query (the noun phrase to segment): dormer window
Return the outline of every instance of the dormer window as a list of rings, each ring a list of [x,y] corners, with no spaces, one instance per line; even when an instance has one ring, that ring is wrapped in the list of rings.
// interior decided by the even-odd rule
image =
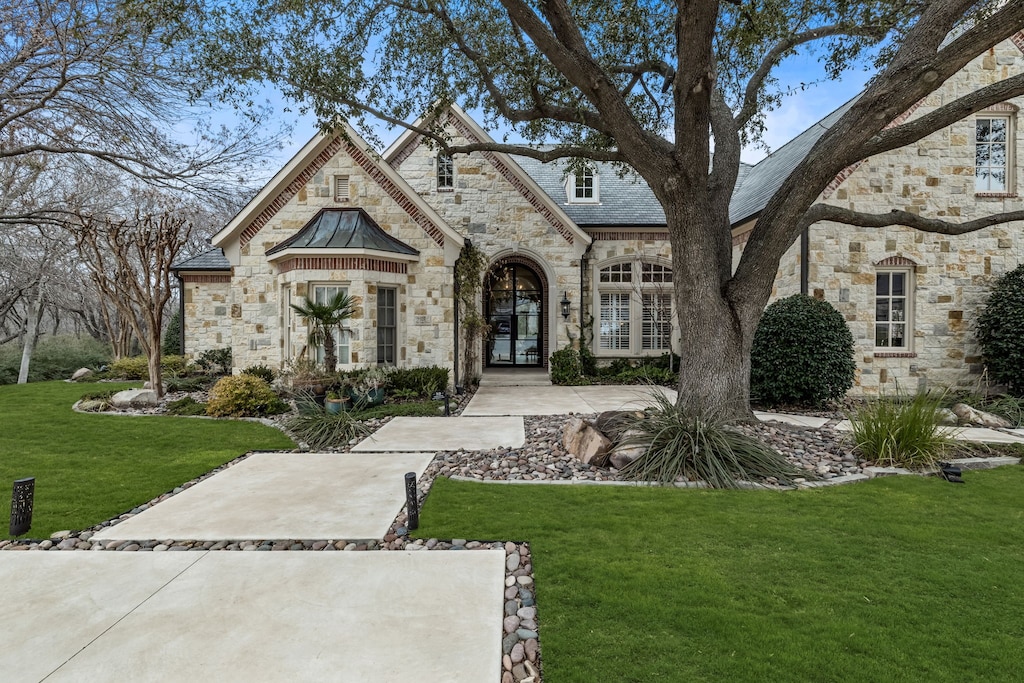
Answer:
[[[591,166],[583,166],[567,179],[567,194],[569,203],[599,203],[599,177]]]
[[[451,191],[454,186],[454,167],[453,158],[449,155],[440,152],[437,157],[437,191]]]

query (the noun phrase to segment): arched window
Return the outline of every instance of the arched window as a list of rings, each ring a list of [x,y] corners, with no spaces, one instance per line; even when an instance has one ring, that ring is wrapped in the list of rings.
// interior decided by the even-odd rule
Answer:
[[[597,353],[605,355],[652,355],[668,352],[672,346],[672,271],[669,266],[652,262],[620,262],[599,268],[596,288],[598,316]]]

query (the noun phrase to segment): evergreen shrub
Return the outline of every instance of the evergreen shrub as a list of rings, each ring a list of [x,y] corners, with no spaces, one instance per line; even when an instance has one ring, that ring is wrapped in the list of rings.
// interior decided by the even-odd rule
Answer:
[[[769,406],[790,404],[812,406],[843,397],[852,386],[855,372],[853,337],[843,316],[828,302],[804,295],[795,295],[775,302],[764,311],[755,334],[751,355],[751,398]]]
[[[207,415],[218,417],[256,417],[280,413],[288,410],[288,405],[272,390],[267,382],[253,375],[240,374],[235,376],[227,376],[220,379],[211,389],[206,411]]]
[[[571,347],[565,347],[552,353],[549,360],[549,370],[552,383],[556,385],[583,385],[590,383],[584,375],[581,354],[578,350]]]
[[[985,308],[978,320],[977,336],[988,373],[992,380],[1007,387],[1012,395],[1024,397],[1024,263],[997,280]]]

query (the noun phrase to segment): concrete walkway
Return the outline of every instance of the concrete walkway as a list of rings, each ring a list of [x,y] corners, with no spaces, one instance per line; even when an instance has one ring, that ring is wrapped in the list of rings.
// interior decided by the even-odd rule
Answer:
[[[477,683],[496,680],[501,664],[501,623],[503,603],[504,552],[498,549],[467,552],[310,552],[254,553],[232,552],[172,553],[77,552],[1,553],[0,582],[5,588],[3,628],[0,633],[0,679],[14,683],[28,682],[207,681],[250,683],[254,681],[362,681],[378,683]]]
[[[479,417],[445,418],[423,417],[396,417],[379,429],[375,433],[352,448],[352,452],[389,452],[418,451],[431,452],[451,450],[488,450],[501,447],[516,448],[525,445],[525,432],[522,417]]]
[[[348,453],[255,453],[241,462],[150,508],[95,535],[96,540],[183,539],[195,540],[324,539],[381,539],[404,504],[404,474],[411,471],[420,476],[433,458],[433,453],[415,453],[360,455]]]
[[[566,387],[568,386],[507,385],[493,386],[481,385],[461,415],[465,417],[516,415],[552,415],[574,413],[598,413],[609,410],[627,410],[641,408],[653,404],[651,391],[659,391],[674,401],[676,391],[662,387],[611,385]]]

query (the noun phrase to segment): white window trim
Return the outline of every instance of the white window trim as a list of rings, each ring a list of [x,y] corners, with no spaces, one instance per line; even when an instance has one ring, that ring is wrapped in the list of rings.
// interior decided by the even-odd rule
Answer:
[[[980,196],[1013,197],[1017,196],[1016,187],[1016,112],[1003,110],[987,110],[976,113],[972,121],[972,129],[973,151],[975,155],[975,172],[977,172],[977,165],[976,158],[978,141],[977,136],[977,121],[982,120],[1001,119],[1007,121],[1006,162],[1006,186],[1004,190],[986,190],[978,189],[975,183],[975,195]]]
[[[353,333],[336,339],[336,356],[338,356],[336,369],[349,369],[353,368],[352,357],[352,342],[354,338]],[[351,283],[346,282],[312,281],[307,284],[307,290],[311,298],[316,296],[316,288],[321,287],[337,288],[351,295]],[[303,324],[303,332],[306,336],[307,356],[319,363],[320,347],[314,347],[308,346],[308,325]],[[343,345],[347,350],[347,359],[343,361],[338,351]]]
[[[334,202],[346,204],[351,202],[351,198],[350,175],[336,175],[334,178]]]
[[[596,266],[593,271],[593,311],[595,311],[592,350],[595,356],[607,358],[636,357],[658,357],[670,351],[675,352],[678,348],[678,339],[673,286],[672,282],[664,283],[649,283],[637,282],[635,278],[642,278],[642,266],[644,262],[666,267],[670,269],[670,265],[654,258],[645,261],[631,260],[623,260],[604,262]],[[629,349],[602,349],[600,324],[601,300],[601,293],[630,293],[630,316]],[[643,349],[643,294],[663,294],[673,297],[671,305],[670,318],[669,349]],[[601,270],[625,263],[631,264],[633,282],[624,282],[602,283],[600,279]]]
[[[585,197],[578,197],[576,192],[577,188],[577,181],[580,176],[578,171],[572,173],[567,176],[565,185],[567,200],[567,204],[600,204],[600,176],[594,168],[588,166],[593,182],[593,196],[589,198]]]
[[[891,354],[914,354],[915,322],[915,292],[916,288],[915,271],[912,266],[880,266],[875,268],[876,280],[875,288],[877,288],[877,275],[885,273],[903,273],[905,277],[905,345],[901,347],[885,346],[877,346],[876,327],[878,323],[877,316],[877,289],[872,294],[872,312],[870,332],[870,338],[874,354],[878,355]]]
[[[400,359],[400,313],[399,288],[397,284],[377,284],[377,299],[375,303],[377,316],[374,332],[374,345],[376,356],[376,365],[383,365],[397,366]],[[379,350],[380,343],[379,336],[381,326],[380,315],[380,299],[382,291],[390,291],[394,292],[394,323],[393,327],[394,331],[393,352],[394,358],[390,364],[382,362],[380,357]]]

